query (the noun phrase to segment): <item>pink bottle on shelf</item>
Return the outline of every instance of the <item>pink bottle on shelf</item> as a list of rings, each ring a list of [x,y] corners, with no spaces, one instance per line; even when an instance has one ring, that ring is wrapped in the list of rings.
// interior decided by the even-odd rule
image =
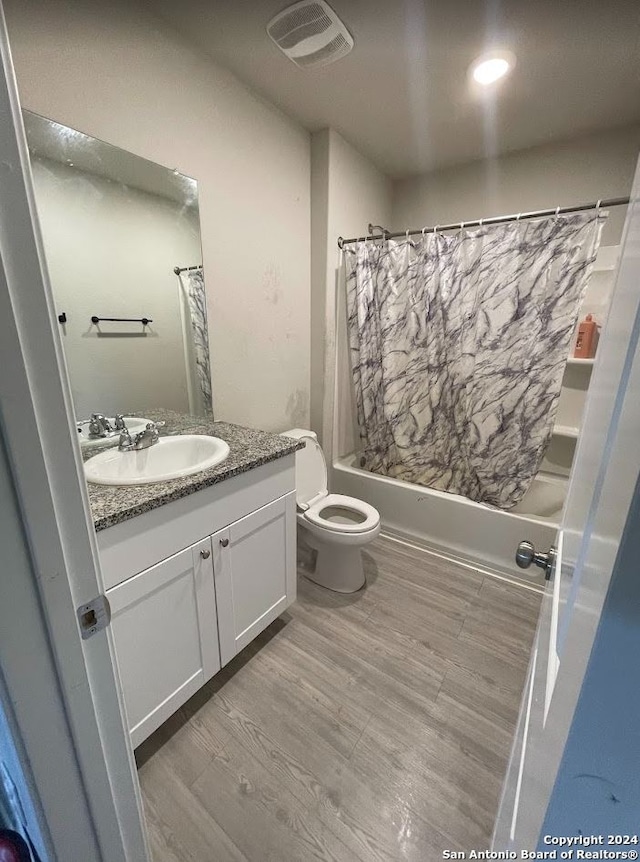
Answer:
[[[591,314],[587,314],[586,319],[580,323],[574,353],[574,358],[591,358],[594,356],[596,343],[597,325],[593,319]]]

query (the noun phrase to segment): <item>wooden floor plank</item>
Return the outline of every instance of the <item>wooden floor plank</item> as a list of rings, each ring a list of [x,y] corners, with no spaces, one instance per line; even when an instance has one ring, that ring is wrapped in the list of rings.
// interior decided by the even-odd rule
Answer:
[[[326,745],[319,739],[313,739],[303,727],[296,727],[286,715],[278,715],[277,709],[264,702],[251,697],[238,686],[229,696],[221,692],[215,702],[214,709],[218,717],[251,755],[277,777],[303,806],[311,811],[348,848],[352,859],[386,861],[394,848],[393,833],[387,822],[388,812],[383,811],[381,805],[372,805],[370,801],[375,800],[375,788],[371,789],[357,780],[345,759],[332,756]]]
[[[484,579],[483,575],[471,568],[462,566],[432,555],[426,555],[409,546],[383,538],[376,544],[375,557],[379,569],[388,577],[396,573],[401,575],[404,583],[441,592],[447,598],[455,598],[470,600],[478,594]]]
[[[225,831],[248,858],[280,861],[303,862],[314,859],[329,862],[341,862],[347,854],[347,847],[294,797],[276,776],[238,742],[232,740],[221,754],[210,763],[191,789],[206,809],[216,811],[216,815],[225,825]]]
[[[153,821],[165,836],[170,836],[169,850],[183,862],[203,862],[214,859],[218,862],[247,862],[246,858],[229,837],[213,811],[207,810],[181,781],[165,758],[152,757],[140,769],[140,779],[144,794],[145,808],[150,811]]]
[[[296,618],[304,622],[303,637],[312,629],[319,637],[331,640],[351,661],[352,673],[356,675],[363,673],[368,669],[377,677],[382,674],[395,683],[406,686],[410,691],[416,691],[431,699],[435,699],[448,667],[444,661],[438,661],[437,656],[427,663],[415,656],[415,652],[395,638],[393,630],[381,632],[373,621],[353,622],[348,625],[334,615],[330,618],[323,618],[299,606],[295,612]]]
[[[136,751],[136,758],[139,768],[154,755],[170,764],[182,782],[188,787],[193,783],[205,768],[208,762],[223,750],[229,737],[221,726],[203,721],[198,715],[197,707],[198,701],[196,696],[168,720],[147,740]]]
[[[154,862],[276,862],[315,859],[331,862],[386,862],[396,860],[428,862],[441,858],[443,849],[487,848],[514,731],[541,595],[381,537],[365,553],[366,588],[348,597],[330,592],[300,577],[298,601],[214,678],[136,751]]]

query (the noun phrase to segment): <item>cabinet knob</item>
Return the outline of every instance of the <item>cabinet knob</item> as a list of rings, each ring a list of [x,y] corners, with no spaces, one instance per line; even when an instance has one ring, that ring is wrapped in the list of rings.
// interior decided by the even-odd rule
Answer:
[[[222,538],[224,539],[220,539],[220,545],[224,548],[226,548],[229,544],[229,539],[227,538]]]
[[[208,550],[201,550],[200,553],[201,557],[206,560],[210,557],[210,553],[212,553]]]

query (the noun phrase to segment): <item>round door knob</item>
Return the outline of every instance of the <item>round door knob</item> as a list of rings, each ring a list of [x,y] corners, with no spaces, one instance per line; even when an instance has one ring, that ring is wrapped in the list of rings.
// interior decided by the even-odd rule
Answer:
[[[210,553],[212,553],[208,550],[201,550],[200,553],[201,557],[206,560],[210,557]]]
[[[227,538],[225,538],[220,540],[220,545],[224,548],[226,548],[229,544],[229,539]]]
[[[524,540],[519,543],[516,551],[515,558],[516,564],[523,569],[529,568],[535,557],[535,546],[529,541]]]
[[[534,545],[529,541],[523,540],[518,545],[515,557],[515,561],[520,568],[526,569],[533,563],[544,570],[545,574],[545,579],[549,580],[553,571],[556,559],[557,549],[553,546],[549,549],[547,553],[536,552]]]

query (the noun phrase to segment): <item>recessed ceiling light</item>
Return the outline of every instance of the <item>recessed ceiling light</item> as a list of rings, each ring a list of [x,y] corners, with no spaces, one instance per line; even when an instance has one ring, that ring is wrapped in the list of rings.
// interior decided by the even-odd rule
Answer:
[[[515,64],[515,56],[510,52],[505,51],[503,52],[494,52],[483,55],[475,60],[470,67],[471,76],[475,82],[483,86],[487,86],[497,81],[502,78],[512,69]]]

